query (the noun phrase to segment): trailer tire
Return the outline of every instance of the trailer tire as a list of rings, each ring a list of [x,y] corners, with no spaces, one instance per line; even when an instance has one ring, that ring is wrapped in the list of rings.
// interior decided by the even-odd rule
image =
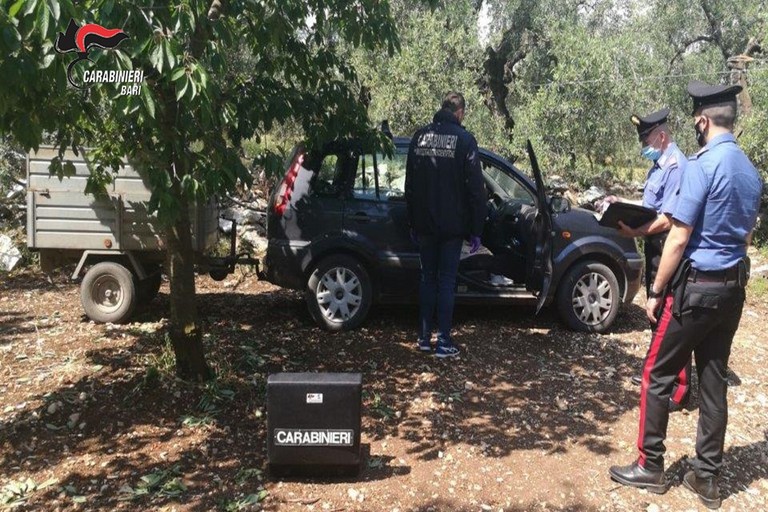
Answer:
[[[129,320],[135,308],[137,301],[137,291],[133,274],[124,266],[118,263],[106,261],[96,264],[87,271],[81,283],[80,288],[81,303],[86,315],[91,319],[100,323],[124,323]]]

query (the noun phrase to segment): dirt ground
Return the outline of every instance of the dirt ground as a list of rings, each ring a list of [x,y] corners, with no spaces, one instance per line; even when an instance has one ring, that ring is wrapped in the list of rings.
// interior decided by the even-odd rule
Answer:
[[[52,278],[27,270],[0,281],[0,508],[18,506],[23,510],[174,510],[373,511],[674,510],[705,510],[679,482],[694,448],[697,416],[695,395],[689,410],[671,415],[667,443],[667,467],[676,482],[665,496],[617,486],[608,477],[608,466],[635,459],[639,390],[629,379],[639,367],[650,339],[640,298],[624,309],[610,335],[585,335],[564,330],[551,311],[534,318],[530,308],[492,307],[458,307],[455,317],[456,339],[464,352],[459,360],[442,361],[415,351],[416,307],[377,307],[363,329],[328,335],[313,325],[299,294],[258,282],[254,275],[236,274],[223,283],[198,278],[199,305],[209,359],[220,378],[201,387],[174,379],[172,353],[166,341],[167,282],[152,305],[127,326],[96,325],[82,316],[78,288],[61,274]],[[364,377],[363,445],[367,457],[359,479],[325,481],[275,480],[266,471],[264,391],[267,375],[280,371],[362,372]],[[768,286],[754,279],[731,357],[730,413],[721,486],[724,510],[768,510],[768,340],[763,323],[768,315]]]

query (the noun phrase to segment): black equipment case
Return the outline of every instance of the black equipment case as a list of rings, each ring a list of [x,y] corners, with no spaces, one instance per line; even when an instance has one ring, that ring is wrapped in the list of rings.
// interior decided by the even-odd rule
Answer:
[[[276,476],[357,476],[361,466],[360,437],[361,429],[362,374],[358,373],[279,373],[268,376],[267,385],[267,447],[270,472]]]

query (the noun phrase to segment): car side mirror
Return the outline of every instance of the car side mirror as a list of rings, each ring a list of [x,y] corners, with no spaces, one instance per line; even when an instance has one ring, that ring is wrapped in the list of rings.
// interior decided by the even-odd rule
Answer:
[[[550,211],[555,214],[564,213],[570,211],[571,207],[570,201],[566,198],[561,196],[552,196],[550,200]]]

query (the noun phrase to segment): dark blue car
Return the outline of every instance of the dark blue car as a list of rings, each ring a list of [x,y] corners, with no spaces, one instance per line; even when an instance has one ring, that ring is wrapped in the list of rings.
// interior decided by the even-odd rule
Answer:
[[[409,237],[404,190],[406,162],[409,138],[395,138],[393,156],[365,150],[353,143],[337,143],[314,155],[299,147],[292,153],[285,177],[272,194],[268,216],[268,247],[262,275],[270,282],[283,287],[304,291],[310,313],[320,326],[330,330],[345,330],[360,326],[375,303],[416,303],[418,298],[419,260],[417,248]],[[623,303],[631,302],[640,287],[642,261],[633,240],[620,237],[615,230],[599,226],[591,212],[571,206],[564,198],[547,196],[532,148],[529,144],[533,181],[505,159],[489,151],[481,150],[489,213],[482,235],[482,250],[461,260],[455,300],[459,303],[535,304],[538,309],[553,302],[563,322],[575,330],[604,333],[613,324]]]

